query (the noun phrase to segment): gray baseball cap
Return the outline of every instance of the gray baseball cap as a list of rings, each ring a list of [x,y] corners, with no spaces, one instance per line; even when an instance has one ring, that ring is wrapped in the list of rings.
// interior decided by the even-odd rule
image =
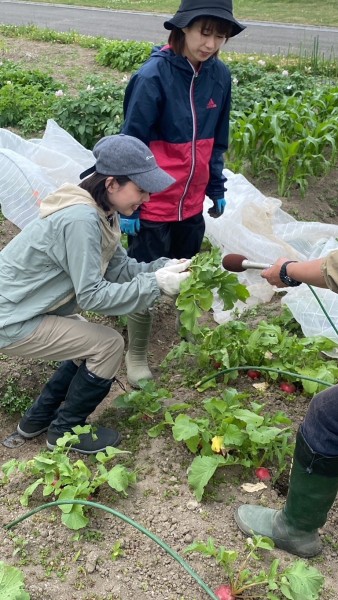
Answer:
[[[118,134],[104,137],[97,142],[93,149],[93,153],[96,160],[95,165],[80,174],[80,180],[95,172],[109,176],[126,176],[141,189],[147,192],[152,193],[163,191],[173,184],[176,180],[158,166],[154,156],[148,147],[141,141],[137,138],[123,134]]]

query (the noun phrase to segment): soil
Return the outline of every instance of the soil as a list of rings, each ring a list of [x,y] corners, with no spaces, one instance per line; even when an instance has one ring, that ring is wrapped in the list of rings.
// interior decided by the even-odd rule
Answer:
[[[205,600],[207,595],[183,568],[167,553],[148,537],[120,519],[100,510],[89,509],[90,525],[76,533],[61,524],[59,508],[44,510],[25,520],[12,530],[0,529],[1,560],[20,568],[24,572],[26,589],[32,600],[151,600]],[[232,467],[222,471],[209,486],[202,502],[197,502],[187,482],[187,469],[193,457],[184,446],[175,442],[168,432],[152,440],[146,432],[158,419],[130,423],[130,413],[114,407],[114,400],[122,390],[116,385],[91,419],[105,425],[116,425],[124,436],[120,448],[132,453],[120,461],[137,473],[137,482],[130,488],[127,498],[115,493],[107,486],[103,486],[95,497],[95,502],[110,506],[137,522],[157,536],[182,556],[185,548],[193,541],[214,538],[216,545],[244,553],[244,537],[238,530],[233,517],[234,510],[241,503],[257,503],[277,508],[282,507],[287,489],[287,478],[285,474],[273,485],[269,481],[263,491],[248,493],[241,487],[244,482],[257,483],[253,471]],[[176,315],[173,303],[168,301],[159,304],[155,311],[153,331],[149,351],[149,363],[158,382],[172,391],[173,398],[164,402],[192,402],[198,411],[199,403],[211,394],[196,392],[193,385],[188,386],[173,364],[166,370],[160,369],[160,364],[174,344],[179,341],[175,325]],[[59,78],[72,71],[75,52],[77,68],[90,73],[98,70],[93,51],[24,40],[0,38],[0,48],[4,57],[41,68],[46,65]],[[305,199],[295,189],[287,199],[282,199],[282,208],[300,220],[317,221],[338,224],[338,169],[334,169],[328,176],[311,181]],[[0,354],[0,402],[13,396],[13,403],[20,393],[34,398],[57,365],[34,361],[8,358]],[[336,502],[321,533],[323,551],[320,556],[309,561],[325,575],[325,586],[321,599],[328,600],[338,597],[336,569],[338,556],[338,507]],[[19,498],[32,480],[16,474],[9,483],[0,486],[0,516],[2,524],[6,524],[47,501],[39,491],[35,493],[28,508],[21,506]],[[271,385],[263,395],[269,412],[283,410],[291,417],[295,431],[306,411],[309,400],[298,391],[293,400]],[[184,557],[212,590],[226,582],[221,569],[214,561],[195,553]],[[0,444],[0,465],[13,458],[28,460],[45,448],[45,434],[12,449]],[[20,414],[8,412],[8,407],[0,409],[2,424],[0,442],[15,431]],[[244,375],[235,382],[237,390],[248,391],[251,400],[262,401],[262,395]],[[0,223],[0,243],[2,248],[17,232],[17,228],[7,221]],[[295,558],[279,550],[273,550],[256,569],[271,564],[272,556],[279,558],[285,567]],[[264,194],[277,197],[274,181],[252,181]],[[261,309],[260,317],[278,313],[280,309],[279,295]],[[122,320],[101,319],[104,323],[117,328],[127,337]],[[123,366],[118,378],[130,392]],[[90,465],[90,459],[74,454]],[[218,383],[219,393],[226,385]],[[57,65],[61,56],[62,68]]]

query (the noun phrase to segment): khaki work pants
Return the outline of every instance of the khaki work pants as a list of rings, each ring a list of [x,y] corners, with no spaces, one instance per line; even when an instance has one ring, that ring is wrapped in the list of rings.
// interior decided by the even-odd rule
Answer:
[[[83,317],[76,315],[65,317],[51,315],[45,316],[42,322],[34,332],[27,338],[0,349],[1,353],[10,356],[18,356],[28,358],[35,358],[58,361],[73,360],[76,364],[85,361],[87,369],[95,375],[105,379],[112,379],[116,374],[122,361],[124,346],[124,341],[121,335],[110,327],[86,321]]]

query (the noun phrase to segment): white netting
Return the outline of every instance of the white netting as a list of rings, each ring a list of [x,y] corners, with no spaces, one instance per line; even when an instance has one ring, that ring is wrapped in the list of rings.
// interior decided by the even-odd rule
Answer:
[[[37,216],[39,203],[50,193],[66,182],[79,183],[79,174],[95,162],[92,152],[86,149],[53,121],[49,119],[43,139],[26,140],[5,129],[0,129],[0,203],[3,214],[20,228],[24,227]]]

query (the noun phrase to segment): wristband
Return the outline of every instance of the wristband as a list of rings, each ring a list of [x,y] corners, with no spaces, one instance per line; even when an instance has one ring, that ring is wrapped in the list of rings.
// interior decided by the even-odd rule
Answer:
[[[303,282],[300,282],[288,276],[286,268],[288,264],[297,262],[299,261],[294,261],[290,260],[292,261],[286,261],[281,267],[279,275],[280,280],[284,283],[289,287],[295,287],[299,286]]]

